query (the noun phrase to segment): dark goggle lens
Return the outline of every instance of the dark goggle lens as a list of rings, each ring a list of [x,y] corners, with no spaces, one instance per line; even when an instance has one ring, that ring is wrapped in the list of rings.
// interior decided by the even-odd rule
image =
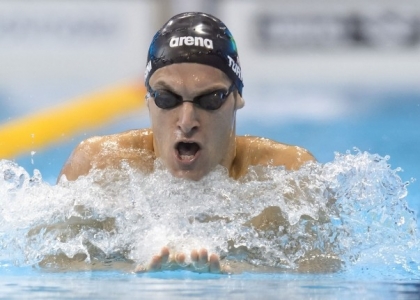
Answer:
[[[185,102],[191,102],[197,105],[201,108],[207,110],[216,110],[220,108],[227,98],[228,94],[224,91],[216,91],[209,94],[204,95],[196,97],[191,101],[185,100]],[[170,109],[175,107],[179,105],[184,102],[181,97],[168,91],[154,91],[151,95],[154,99],[155,103],[159,108],[166,109]]]
[[[169,91],[165,90],[160,90],[154,91],[149,86],[149,91],[150,95],[154,98],[155,103],[159,108],[164,109],[170,109],[175,107],[185,102],[191,102],[197,105],[201,108],[207,110],[216,110],[220,108],[226,100],[230,93],[234,90],[235,86],[236,85],[232,84],[227,91],[221,90],[217,90],[207,94],[195,97],[193,100],[183,100],[182,97]]]
[[[217,91],[196,98],[192,101],[200,107],[206,110],[216,110],[220,108],[227,98],[226,92],[222,91]]]
[[[183,102],[181,98],[178,96],[172,93],[165,91],[155,91],[155,92],[151,94],[154,99],[156,105],[160,108],[164,109],[168,109],[173,108],[179,105]]]

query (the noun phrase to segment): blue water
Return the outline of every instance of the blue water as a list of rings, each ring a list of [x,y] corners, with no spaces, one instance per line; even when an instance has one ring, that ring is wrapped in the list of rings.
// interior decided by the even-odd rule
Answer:
[[[319,276],[304,275],[296,276],[265,274],[256,275],[246,274],[234,276],[206,275],[196,275],[186,272],[175,272],[137,276],[113,272],[108,272],[53,274],[38,273],[27,270],[17,274],[5,275],[0,278],[0,288],[2,292],[1,299],[21,299],[23,295],[28,296],[32,299],[127,299],[135,298],[150,299],[254,299],[262,297],[266,299],[377,299],[417,299],[420,292],[420,284],[416,282],[389,281],[385,280],[380,282],[367,279],[355,281],[350,281],[338,276]]]
[[[199,299],[228,297],[232,299],[252,299],[257,297],[295,299],[397,299],[418,299],[420,294],[420,278],[418,234],[410,234],[410,228],[417,228],[420,208],[420,160],[417,156],[420,150],[420,92],[413,90],[387,89],[364,89],[342,88],[332,94],[340,96],[330,99],[331,105],[341,101],[350,107],[349,113],[330,118],[297,114],[291,117],[266,115],[258,116],[259,103],[252,102],[261,93],[268,98],[276,98],[275,87],[260,86],[252,89],[245,109],[251,109],[257,117],[244,116],[238,111],[237,133],[263,136],[287,143],[300,145],[310,150],[321,163],[316,172],[337,171],[337,176],[322,175],[320,179],[329,184],[340,182],[344,185],[334,187],[341,195],[341,214],[344,225],[332,222],[333,228],[350,229],[351,233],[349,237],[342,236],[339,248],[348,264],[341,272],[329,274],[292,274],[246,273],[231,275],[216,275],[196,274],[184,271],[154,273],[141,275],[116,270],[56,273],[38,269],[24,262],[24,255],[13,253],[10,260],[1,255],[0,270],[0,298],[8,299],[21,298],[98,298],[109,299],[137,297],[148,298],[182,298]],[[13,239],[18,240],[24,236],[28,226],[43,218],[48,220],[49,215],[41,210],[59,210],[62,204],[62,215],[72,212],[71,197],[54,187],[55,177],[73,147],[87,135],[100,134],[128,129],[126,124],[115,124],[97,131],[84,133],[67,142],[16,160],[29,173],[28,183],[34,169],[40,169],[44,183],[29,188],[16,198],[11,197],[8,201],[21,201],[21,205],[39,205],[39,214],[32,213],[28,208],[22,208],[22,228],[14,232],[8,229]],[[30,252],[38,248],[46,252],[43,246],[54,245],[42,241],[38,244],[13,247],[18,252],[25,248]],[[298,102],[303,93],[296,92],[292,98],[279,100],[279,106],[294,100]],[[83,193],[91,194],[80,182],[73,197],[82,197]],[[19,214],[19,204],[4,207]],[[236,185],[223,186],[224,191],[236,190]],[[101,213],[103,208],[93,202],[91,207]],[[266,194],[268,203],[275,200],[275,194]],[[209,189],[221,188],[224,183],[216,181],[219,186],[209,185]],[[41,206],[46,197],[52,206]],[[399,223],[399,216],[405,216],[404,223]],[[326,97],[330,98],[331,93],[323,91]],[[62,196],[61,201],[50,196]],[[234,198],[237,192],[233,191],[230,195]],[[372,201],[364,204],[364,198]],[[305,94],[313,91],[307,88]],[[137,123],[130,121],[129,126]],[[304,176],[311,173],[300,173]]]

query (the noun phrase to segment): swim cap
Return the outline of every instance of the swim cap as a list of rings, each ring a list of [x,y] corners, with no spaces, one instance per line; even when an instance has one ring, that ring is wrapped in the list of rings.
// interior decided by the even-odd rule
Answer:
[[[172,17],[155,35],[149,48],[145,76],[145,83],[147,88],[150,89],[149,80],[153,73],[158,69],[171,64],[184,62],[205,64],[220,69],[232,80],[241,96],[242,94],[243,83],[240,64],[235,41],[232,35],[224,23],[215,17],[206,13],[192,12],[187,12]]]

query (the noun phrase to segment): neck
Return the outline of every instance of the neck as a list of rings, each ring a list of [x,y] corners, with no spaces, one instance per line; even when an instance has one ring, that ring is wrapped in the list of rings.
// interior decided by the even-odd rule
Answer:
[[[236,155],[236,119],[234,116],[234,122],[232,126],[231,134],[227,153],[223,160],[222,159],[221,165],[225,167],[229,172],[230,175],[234,166],[234,162]],[[236,110],[233,112],[236,113]]]

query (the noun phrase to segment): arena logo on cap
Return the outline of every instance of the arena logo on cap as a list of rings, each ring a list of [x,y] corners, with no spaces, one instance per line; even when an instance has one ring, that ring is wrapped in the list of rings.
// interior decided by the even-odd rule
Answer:
[[[171,48],[185,45],[186,46],[197,46],[204,47],[208,49],[213,49],[213,41],[210,39],[199,37],[187,36],[183,36],[185,37],[172,37],[170,41],[169,45]]]

